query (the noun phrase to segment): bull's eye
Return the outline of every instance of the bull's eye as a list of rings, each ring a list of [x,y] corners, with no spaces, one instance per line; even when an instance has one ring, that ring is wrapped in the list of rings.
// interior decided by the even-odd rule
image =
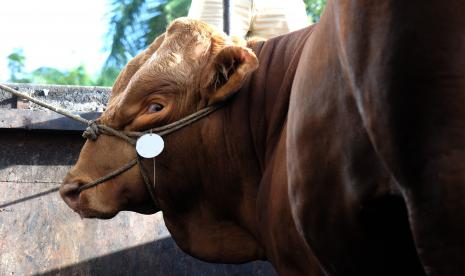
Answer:
[[[149,105],[147,111],[149,113],[153,113],[161,111],[163,108],[163,106],[157,103],[153,103]]]

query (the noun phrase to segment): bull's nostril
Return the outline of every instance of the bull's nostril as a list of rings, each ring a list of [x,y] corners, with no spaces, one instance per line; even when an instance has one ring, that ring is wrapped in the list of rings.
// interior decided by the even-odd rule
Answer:
[[[79,184],[77,183],[64,183],[60,188],[60,194],[63,199],[67,202],[70,201],[72,202],[77,200],[79,196]]]

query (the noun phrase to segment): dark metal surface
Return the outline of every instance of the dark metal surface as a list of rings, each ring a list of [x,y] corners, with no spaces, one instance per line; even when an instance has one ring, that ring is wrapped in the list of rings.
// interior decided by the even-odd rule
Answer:
[[[23,109],[4,109],[0,111],[0,129],[5,128],[36,130],[54,130],[83,131],[86,127],[85,125],[51,111],[47,111]],[[100,112],[77,112],[75,113],[86,119],[91,120],[95,120],[100,116]]]

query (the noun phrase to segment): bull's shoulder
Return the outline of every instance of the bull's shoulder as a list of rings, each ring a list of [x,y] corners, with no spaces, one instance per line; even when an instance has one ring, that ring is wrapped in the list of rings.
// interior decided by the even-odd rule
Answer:
[[[258,38],[255,38],[248,43],[251,47],[257,54],[260,60],[265,60],[269,59],[276,60],[282,59],[285,64],[287,64],[293,59],[298,59],[302,52],[303,47],[308,39],[311,35],[316,25],[315,24],[305,28],[283,35],[272,38],[265,41]]]

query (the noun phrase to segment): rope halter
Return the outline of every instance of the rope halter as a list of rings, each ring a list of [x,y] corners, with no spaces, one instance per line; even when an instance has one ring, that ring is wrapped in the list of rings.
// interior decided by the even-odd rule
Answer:
[[[215,106],[210,106],[202,109],[188,116],[167,125],[156,128],[152,128],[143,132],[128,132],[116,130],[103,124],[100,124],[96,121],[89,121],[88,126],[82,135],[85,138],[93,141],[97,140],[99,135],[104,134],[118,137],[135,146],[137,140],[131,137],[141,137],[146,134],[153,133],[157,134],[160,136],[166,136],[207,116],[222,107],[220,104]],[[137,164],[139,167],[140,173],[146,187],[155,204],[155,196],[154,183],[151,182],[143,165],[141,156],[136,153],[137,157],[114,171],[104,176],[82,186],[78,187],[78,192],[94,187],[127,171]],[[155,162],[154,164],[154,181],[155,183]]]
[[[83,131],[82,137],[89,140],[95,141],[98,137],[100,133],[99,130],[97,123],[95,121],[91,121],[90,123],[84,132]]]
[[[222,105],[208,106],[194,113],[172,123],[159,127],[150,129],[143,132],[136,132],[120,131],[95,121],[88,120],[68,111],[54,106],[4,85],[0,83],[0,89],[4,90],[18,97],[26,99],[36,104],[79,122],[88,125],[82,135],[87,140],[96,141],[101,134],[115,136],[124,140],[135,147],[138,138],[146,134],[154,133],[160,136],[166,136],[207,116],[222,107]],[[145,169],[142,164],[142,157],[136,153],[137,157],[114,171],[91,182],[79,187],[78,192],[94,187],[120,175],[138,164],[141,176],[148,191],[155,205],[156,204],[155,195],[155,186],[150,180]],[[153,181],[155,182],[155,157],[154,159],[154,177]]]

